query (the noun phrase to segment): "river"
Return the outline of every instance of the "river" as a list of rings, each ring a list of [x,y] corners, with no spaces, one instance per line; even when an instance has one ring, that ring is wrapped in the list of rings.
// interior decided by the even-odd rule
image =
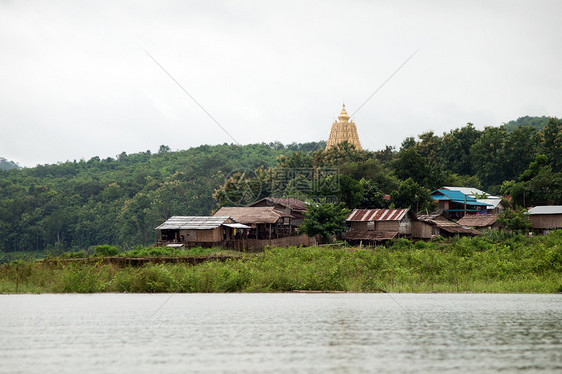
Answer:
[[[0,295],[0,373],[299,373],[433,373],[562,372],[562,295],[494,294],[90,294],[47,294],[43,295]]]

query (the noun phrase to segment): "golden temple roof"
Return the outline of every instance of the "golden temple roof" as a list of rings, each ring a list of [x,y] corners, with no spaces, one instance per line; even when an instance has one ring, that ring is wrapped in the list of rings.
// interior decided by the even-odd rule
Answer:
[[[336,146],[342,142],[347,141],[350,145],[354,145],[357,150],[361,150],[362,148],[359,139],[356,126],[353,121],[349,121],[350,117],[347,112],[345,108],[345,104],[344,103],[340,114],[338,117],[339,121],[335,121],[332,125],[329,138],[326,146],[326,150]]]

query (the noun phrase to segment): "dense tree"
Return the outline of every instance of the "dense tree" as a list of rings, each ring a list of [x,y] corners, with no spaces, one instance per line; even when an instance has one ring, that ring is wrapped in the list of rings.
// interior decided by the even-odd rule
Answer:
[[[504,148],[507,136],[505,128],[487,127],[479,138],[471,148],[470,152],[474,167],[475,173],[483,184],[485,188],[495,185],[501,184],[506,179],[507,169],[506,157]]]
[[[538,133],[537,140],[539,153],[546,155],[551,166],[554,172],[562,172],[562,119],[550,118],[546,126]]]
[[[416,143],[414,149],[432,165],[437,165],[441,162],[440,157],[440,153],[442,146],[442,138],[438,136],[434,135],[434,131],[428,131],[430,132],[423,133],[419,135],[420,141]]]
[[[501,188],[502,192],[511,196],[514,204],[525,207],[536,205],[543,205],[562,204],[562,173],[557,173],[553,172],[551,167],[548,163],[548,158],[544,155],[538,155],[535,160],[529,166],[519,177],[517,181],[504,181]]]
[[[503,178],[506,180],[513,179],[519,176],[529,165],[533,160],[537,149],[535,136],[537,131],[533,128],[524,126],[517,128],[508,135],[505,144],[504,152],[505,156],[505,164],[503,168],[505,171]],[[499,184],[500,180],[493,184]]]
[[[513,210],[511,209],[506,209],[500,214],[498,218],[498,222],[505,228],[511,231],[518,232],[528,232],[532,226],[532,222],[529,218],[526,209]]]
[[[410,208],[415,212],[432,212],[435,208],[435,204],[430,194],[429,190],[416,183],[412,178],[408,178],[400,184],[397,190],[393,191],[391,195],[391,200],[396,208]]]
[[[347,142],[343,142],[327,150],[321,150],[314,153],[312,163],[314,167],[336,167],[346,163],[355,162],[363,162],[373,156],[370,152],[363,150],[357,150],[354,145],[352,145]]]
[[[441,148],[439,152],[441,161],[442,160],[444,169],[460,175],[473,175],[474,173],[473,163],[470,151],[472,146],[481,137],[481,131],[476,130],[472,124],[468,123],[467,125],[459,129],[455,129],[443,135],[441,143]]]
[[[362,199],[358,207],[358,208],[369,209],[384,209],[389,208],[390,204],[389,200],[385,199],[385,194],[382,190],[377,187],[375,183],[370,180],[365,179],[361,179],[359,183],[362,189],[363,194]]]
[[[540,130],[544,128],[548,123],[550,118],[545,116],[540,117],[536,117],[524,116],[525,117],[520,117],[516,120],[510,121],[504,125],[507,131],[510,132],[515,131],[519,127],[523,126],[527,127],[531,127],[536,130]]]
[[[397,159],[392,163],[392,167],[396,176],[402,180],[411,179],[418,184],[426,187],[430,189],[435,189],[442,185],[445,179],[442,171],[438,165],[430,165],[427,160],[416,151],[414,147],[400,151]]]
[[[319,236],[321,242],[326,243],[332,235],[343,231],[345,227],[345,220],[350,211],[343,203],[336,204],[332,203],[326,203],[322,204],[313,204],[308,207],[308,211],[304,216],[304,222],[300,230],[310,236]]]

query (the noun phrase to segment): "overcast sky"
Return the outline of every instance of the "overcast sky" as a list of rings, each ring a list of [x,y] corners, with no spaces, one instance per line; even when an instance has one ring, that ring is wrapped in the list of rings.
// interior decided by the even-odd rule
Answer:
[[[157,151],[162,143],[176,150],[206,144],[233,143],[232,139],[148,57],[147,51],[241,144],[279,141],[285,143],[327,140],[332,122],[339,114],[343,100],[351,115],[409,56],[418,51],[354,117],[361,141],[365,149],[378,150],[429,130],[440,134],[471,122],[478,128],[499,125],[524,115],[562,117],[562,48],[560,22],[562,1],[343,1],[12,1],[0,1],[0,156],[27,166],[70,160],[113,157],[122,152]]]

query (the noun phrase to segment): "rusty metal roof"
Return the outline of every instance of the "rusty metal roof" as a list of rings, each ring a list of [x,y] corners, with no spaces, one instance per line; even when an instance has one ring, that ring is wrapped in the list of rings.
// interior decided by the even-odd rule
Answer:
[[[307,208],[306,204],[302,201],[298,199],[294,198],[286,198],[266,197],[254,203],[248,205],[250,207],[262,202],[265,201],[273,205],[277,204],[288,208],[295,211],[302,212],[306,212]]]
[[[154,229],[161,230],[174,229],[213,229],[220,226],[226,222],[230,219],[233,221],[230,216],[173,216],[166,221]]]
[[[459,224],[465,226],[479,227],[483,227],[492,226],[497,220],[497,215],[493,214],[468,214],[463,217],[456,222]]]
[[[347,218],[346,221],[401,221],[406,215],[409,209],[354,209]]]
[[[276,223],[280,218],[287,217],[294,218],[292,215],[286,214],[277,210],[273,207],[221,207],[215,214],[215,216],[227,216],[231,217],[238,222],[245,224],[270,223]]]
[[[438,227],[441,229],[450,233],[456,233],[476,235],[480,235],[481,233],[473,228],[462,226],[455,222],[449,220],[442,216],[438,214],[430,214],[428,215],[418,215],[417,218],[421,221]]]
[[[343,238],[350,240],[361,240],[378,241],[382,241],[391,239],[395,237],[399,233],[394,231],[350,231],[343,234]]]

